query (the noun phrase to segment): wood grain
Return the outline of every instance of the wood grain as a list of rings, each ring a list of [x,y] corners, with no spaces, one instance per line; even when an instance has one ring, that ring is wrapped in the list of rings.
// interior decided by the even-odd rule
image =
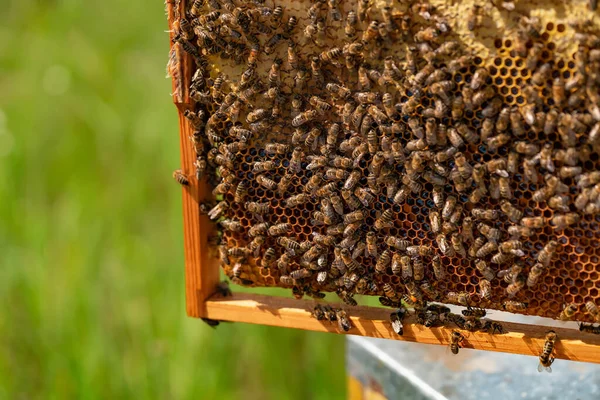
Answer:
[[[355,307],[343,306],[352,320],[354,326],[347,334],[366,336],[438,345],[448,345],[452,331],[457,330],[462,332],[466,338],[463,347],[482,350],[539,356],[543,347],[548,327],[515,323],[502,323],[507,333],[500,335],[492,335],[482,332],[470,332],[451,327],[427,328],[416,323],[412,316],[403,321],[404,333],[401,337],[393,331],[388,319],[391,310],[386,308],[359,306]],[[244,293],[236,293],[231,297],[212,296],[207,302],[207,316],[212,319],[241,322],[325,332],[342,333],[337,324],[317,320],[311,317],[310,311],[317,302],[311,301]],[[555,348],[555,358],[600,363],[600,336],[582,333],[577,330],[562,328],[552,328],[558,335],[560,339]]]
[[[215,291],[219,278],[219,268],[214,258],[210,256],[208,240],[214,228],[207,216],[201,213],[199,204],[210,195],[210,191],[205,180],[197,181],[193,167],[196,156],[193,144],[189,137],[193,134],[193,128],[183,113],[190,105],[188,88],[192,74],[192,59],[184,52],[180,50],[178,63],[183,81],[183,102],[178,102],[177,96],[173,96],[174,103],[177,107],[179,116],[179,133],[181,164],[182,171],[188,176],[190,184],[182,187],[184,238],[185,280],[186,290],[186,307],[187,315],[194,317],[206,317],[205,300]],[[167,9],[169,24],[169,31],[173,30],[174,13],[173,4],[168,2]],[[180,6],[182,14],[185,5],[185,1],[181,1]],[[175,82],[173,82],[173,93],[175,93]]]

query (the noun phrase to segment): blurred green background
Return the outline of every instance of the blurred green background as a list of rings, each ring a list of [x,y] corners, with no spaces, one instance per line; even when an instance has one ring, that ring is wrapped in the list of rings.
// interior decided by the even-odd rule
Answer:
[[[176,110],[169,99],[170,83],[165,77],[168,42],[164,5],[159,1],[3,0],[0,15],[0,305],[0,398],[21,399],[85,398],[328,399],[345,397],[344,352],[342,336],[238,324],[224,324],[214,331],[200,321],[185,317],[184,296],[181,193],[170,174],[179,164]]]

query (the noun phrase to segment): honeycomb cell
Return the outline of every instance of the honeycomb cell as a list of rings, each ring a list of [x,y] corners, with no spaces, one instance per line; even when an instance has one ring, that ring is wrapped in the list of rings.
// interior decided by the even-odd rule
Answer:
[[[561,33],[563,33],[564,32],[566,28],[564,24],[561,23],[556,26],[556,30]]]

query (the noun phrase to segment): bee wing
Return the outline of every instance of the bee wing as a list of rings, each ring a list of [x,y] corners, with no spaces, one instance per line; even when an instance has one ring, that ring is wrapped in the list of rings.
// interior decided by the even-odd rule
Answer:
[[[390,321],[393,329],[395,333],[399,335],[403,335],[403,326],[399,317],[397,313],[395,312],[390,314]]]
[[[542,372],[544,368],[542,364],[541,365],[541,361],[538,365],[538,369],[537,367],[538,372],[542,373],[540,372]]]

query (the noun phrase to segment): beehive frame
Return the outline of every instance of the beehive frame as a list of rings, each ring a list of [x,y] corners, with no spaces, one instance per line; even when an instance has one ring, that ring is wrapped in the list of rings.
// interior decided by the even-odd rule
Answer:
[[[186,293],[186,308],[188,316],[213,320],[234,321],[327,332],[342,333],[336,325],[321,322],[311,317],[310,311],[315,303],[311,301],[235,292],[232,297],[222,297],[215,291],[219,280],[219,267],[217,258],[211,253],[208,238],[214,226],[200,209],[200,204],[209,192],[206,182],[195,180],[191,167],[195,159],[195,151],[189,138],[193,130],[188,120],[183,116],[183,112],[190,107],[188,88],[192,72],[192,59],[182,52],[178,56],[179,77],[184,81],[178,85],[184,89],[179,93],[174,80],[173,98],[179,112],[179,126],[182,169],[190,178],[190,185],[183,188],[183,199]],[[389,310],[376,307],[344,306],[353,321],[353,328],[346,333],[448,346],[451,333],[454,329],[449,327],[426,328],[416,323],[413,316],[404,320],[404,336],[399,336],[394,333],[389,323]],[[501,335],[491,335],[481,332],[468,332],[464,347],[495,351],[539,356],[544,344],[544,338],[548,328],[543,326],[509,323],[503,323],[508,333]],[[554,328],[560,338],[555,353],[557,358],[600,363],[599,336],[582,333],[574,329]],[[176,2],[167,4],[169,24],[170,29],[175,18]],[[182,10],[185,6],[185,0],[178,3]]]

